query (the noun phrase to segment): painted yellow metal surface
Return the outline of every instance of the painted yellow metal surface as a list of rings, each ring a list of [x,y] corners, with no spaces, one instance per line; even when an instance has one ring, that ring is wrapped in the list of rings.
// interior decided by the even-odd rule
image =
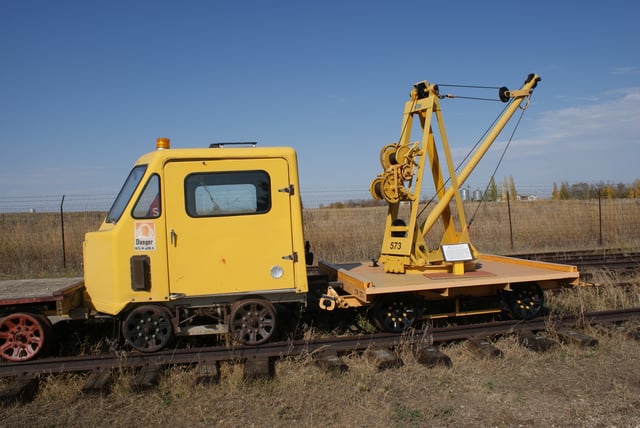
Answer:
[[[430,232],[437,221],[441,220],[444,229],[439,245],[466,244],[475,258],[479,253],[471,243],[460,192],[461,187],[517,109],[526,107],[530,94],[540,80],[536,74],[530,74],[520,90],[512,91],[502,88],[499,92],[501,100],[510,102],[459,173],[455,168],[440,106],[441,95],[437,85],[425,81],[415,84],[405,105],[399,141],[383,147],[380,156],[383,172],[372,181],[370,191],[375,199],[385,200],[389,205],[381,251],[380,262],[384,264],[386,273],[409,273],[421,274],[425,270],[440,270],[444,267],[452,273],[462,276],[467,265],[450,263],[444,259],[441,248],[429,249],[424,237]],[[431,172],[437,202],[422,225],[418,224],[418,212],[423,179],[427,164]],[[410,143],[415,118],[420,128],[421,141]],[[401,218],[399,213],[402,202],[410,204],[410,214],[405,218]],[[433,129],[437,126],[441,148],[445,161],[441,161]],[[457,218],[453,217],[450,205],[453,201],[457,209]]]
[[[285,258],[293,253],[293,244],[290,194],[276,191],[289,185],[288,162],[282,158],[265,158],[258,161],[254,159],[227,159],[223,161],[170,161],[165,167],[166,187],[166,200],[183,200],[185,178],[191,174],[202,172],[246,171],[258,169],[268,171],[272,186],[277,190],[272,193],[271,206],[267,213],[256,215],[236,215],[193,218],[185,211],[183,204],[167,204],[167,226],[175,237],[168,247],[170,293],[186,295],[202,295],[224,293],[243,293],[288,288],[295,289],[294,261]],[[271,269],[279,266],[283,271],[280,277],[271,276]]]
[[[448,272],[433,272],[425,269],[421,275],[398,275],[386,273],[383,265],[373,265],[369,262],[344,265],[322,262],[322,268],[333,278],[342,284],[344,290],[362,302],[372,302],[376,296],[394,293],[414,293],[424,295],[427,299],[432,298],[453,297],[457,295],[492,296],[499,290],[509,290],[512,285],[531,282],[538,283],[543,289],[579,285],[579,272],[575,266],[528,260],[492,255],[480,254],[476,262],[476,268],[461,275]]]
[[[138,302],[160,302],[183,297],[256,292],[283,292],[305,293],[307,289],[301,207],[296,155],[293,149],[284,147],[252,148],[167,149],[168,144],[141,157],[134,165],[147,165],[144,174],[118,220],[114,222],[103,222],[99,231],[86,234],[84,245],[84,270],[87,302],[98,312],[114,315],[120,313],[128,304]],[[214,174],[226,171],[257,171],[268,178],[269,189],[254,190],[268,196],[270,205],[260,212],[247,213],[239,211],[217,215],[192,211],[188,213],[185,179],[196,174]],[[136,203],[146,197],[143,192],[152,179],[159,180],[159,196],[152,205],[155,214],[144,215],[136,214]],[[142,287],[135,287],[133,261],[137,257],[147,260],[141,269],[146,279]],[[234,205],[234,188],[223,185],[225,204]],[[251,186],[245,185],[240,189],[249,195]]]

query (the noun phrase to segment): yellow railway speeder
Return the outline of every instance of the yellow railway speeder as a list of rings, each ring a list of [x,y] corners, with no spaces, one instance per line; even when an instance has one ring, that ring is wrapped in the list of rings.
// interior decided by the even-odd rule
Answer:
[[[453,167],[440,110],[438,86],[423,82],[416,84],[405,107],[400,141],[383,147],[381,154],[382,173],[371,184],[372,197],[386,200],[389,206],[380,259],[374,263],[334,264],[323,262],[309,271],[312,257],[303,236],[302,208],[295,150],[287,147],[260,148],[252,144],[217,144],[208,148],[174,149],[166,138],[158,138],[155,150],[137,160],[99,230],[86,234],[84,245],[84,279],[12,281],[0,281],[0,355],[7,360],[24,361],[41,354],[52,337],[51,319],[111,317],[119,322],[121,336],[127,345],[144,353],[162,349],[176,336],[230,333],[239,344],[260,345],[272,338],[280,322],[280,307],[313,303],[323,311],[365,307],[383,330],[400,332],[412,326],[417,319],[508,311],[517,318],[530,318],[541,314],[544,289],[576,285],[579,275],[575,267],[480,254],[470,242],[460,195],[462,184],[514,112],[524,106],[540,78],[531,74],[519,90],[500,89],[500,98],[509,104],[467,165],[458,174]],[[423,173],[429,166],[438,201],[423,224],[417,224]],[[429,249],[424,238],[438,219],[442,221],[445,231],[437,248]],[[446,162],[441,166],[431,122],[435,116]],[[413,143],[408,141],[413,118],[418,117],[423,140]],[[456,225],[449,206],[455,200],[458,216]],[[400,203],[410,204],[408,215],[401,217]],[[446,167],[449,179],[442,176]]]

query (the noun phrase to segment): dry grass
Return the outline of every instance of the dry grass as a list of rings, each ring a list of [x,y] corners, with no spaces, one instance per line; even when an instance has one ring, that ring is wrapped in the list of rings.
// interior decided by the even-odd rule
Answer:
[[[0,214],[0,234],[3,238],[0,242],[0,278],[56,276],[76,276],[82,274],[82,241],[86,232],[96,230],[104,217],[103,213],[87,212],[64,213],[64,231],[65,251],[62,250],[62,222],[59,213],[40,213]]]
[[[158,388],[144,393],[133,393],[129,387],[133,374],[119,373],[110,394],[103,396],[84,396],[79,392],[85,377],[79,375],[45,378],[35,402],[0,408],[1,426],[189,426],[288,426],[419,427],[426,426],[571,427],[640,426],[640,343],[619,333],[587,329],[601,343],[595,348],[583,349],[573,345],[562,345],[550,352],[538,354],[524,349],[511,337],[498,338],[495,344],[504,352],[504,359],[479,361],[462,342],[448,345],[443,349],[452,359],[454,368],[424,368],[403,348],[398,350],[405,363],[404,367],[379,372],[357,354],[344,356],[351,369],[343,374],[332,374],[318,369],[310,356],[280,360],[276,364],[276,377],[271,381],[245,381],[239,364],[223,363],[221,383],[214,385],[194,385],[195,371],[175,368],[165,373]],[[511,250],[505,204],[484,204],[473,224],[472,239],[481,251],[503,253],[514,251],[592,248],[600,246],[598,208],[589,202],[541,202],[512,204],[515,249]],[[363,260],[377,256],[385,210],[378,208],[305,210],[305,235],[313,243],[316,257],[334,261]],[[6,276],[64,274],[64,269],[54,267],[60,260],[57,216],[5,215],[0,218],[2,274]],[[588,311],[640,305],[640,281],[634,277],[627,288],[611,286],[617,280],[604,273],[593,280],[609,285],[548,294],[548,304],[560,312],[580,314]],[[640,242],[640,207],[635,201],[603,201],[603,246],[637,248]],[[98,227],[98,214],[87,214],[84,220],[79,214],[64,221],[74,237],[67,236],[71,270],[79,269],[82,232]]]
[[[520,201],[511,203],[511,219],[513,235],[512,247],[507,203],[483,203],[469,202],[464,205],[468,221],[473,220],[470,230],[472,242],[481,252],[503,254],[539,251],[555,251],[600,248],[610,248],[637,249],[640,245],[640,200],[607,200],[602,203],[601,216],[597,201]],[[379,256],[386,212],[386,207],[368,207],[344,209],[317,209],[305,211],[305,236],[313,245],[317,258],[336,262],[368,260]],[[439,222],[426,239],[431,248],[436,246],[443,231]],[[427,208],[421,218],[429,214]]]
[[[627,277],[622,279],[617,277],[616,273],[601,271],[594,273],[593,283],[598,285],[547,292],[546,299],[546,305],[558,313],[581,316],[588,312],[640,307],[640,277],[636,276],[632,278]],[[623,281],[625,285],[618,285]]]
[[[379,372],[356,353],[344,357],[350,368],[345,374],[335,374],[319,370],[309,356],[282,360],[276,363],[276,377],[271,381],[244,381],[240,364],[223,364],[221,382],[216,385],[194,385],[195,373],[176,368],[167,372],[156,390],[135,394],[129,390],[132,374],[120,374],[110,394],[106,396],[84,396],[78,393],[84,379],[79,376],[46,379],[35,402],[1,409],[3,426],[153,426],[270,426],[275,427],[302,426],[396,427],[425,426],[572,427],[635,426],[640,424],[640,360],[634,357],[638,352],[639,344],[618,335],[608,336],[591,331],[601,342],[596,349],[582,349],[575,346],[561,346],[553,351],[539,354],[524,349],[511,337],[502,338],[495,343],[504,353],[504,358],[495,360],[479,360],[461,343],[450,344],[443,349],[453,360],[453,368],[424,368],[408,354],[402,353],[404,367]]]
[[[533,251],[569,250],[601,247],[632,249],[640,247],[640,200],[603,200],[601,209],[596,201],[557,201],[511,202],[513,245],[509,227],[509,217],[506,203],[486,203],[466,202],[465,209],[469,220],[473,217],[471,232],[472,241],[481,252],[503,254]],[[96,230],[105,213],[89,212],[64,213],[66,266],[63,265],[61,222],[59,213],[13,214],[0,214],[0,277],[20,277],[81,275],[83,237],[86,232]],[[361,261],[379,257],[386,213],[386,207],[333,209],[305,209],[304,214],[304,237],[311,242],[317,258],[335,262]],[[426,240],[431,247],[437,246],[442,229],[438,223]],[[422,217],[429,213],[427,208]]]

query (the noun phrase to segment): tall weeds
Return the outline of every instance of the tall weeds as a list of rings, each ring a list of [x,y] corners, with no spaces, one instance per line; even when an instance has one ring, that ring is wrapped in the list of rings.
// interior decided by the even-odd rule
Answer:
[[[481,203],[465,202],[466,219],[471,222],[470,231],[471,241],[483,253],[509,254],[536,251],[553,251],[600,248],[637,249],[640,245],[640,201],[633,199],[603,200],[601,205],[596,201],[515,201],[510,204],[510,216],[507,204],[503,202]],[[84,233],[96,230],[104,217],[104,213],[92,212],[73,212],[64,214],[64,253],[62,242],[62,223],[59,213],[32,213],[0,214],[0,277],[8,278],[59,275],[80,275],[82,270],[82,244]],[[304,209],[304,237],[311,242],[316,258],[336,262],[364,261],[379,258],[387,207],[361,207],[357,208]],[[427,237],[428,246],[437,247],[443,228],[438,222]],[[421,222],[430,211],[428,206],[421,215]],[[406,216],[406,206],[400,212]]]

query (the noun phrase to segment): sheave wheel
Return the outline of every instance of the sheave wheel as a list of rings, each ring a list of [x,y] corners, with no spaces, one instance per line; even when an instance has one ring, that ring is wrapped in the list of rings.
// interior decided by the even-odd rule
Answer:
[[[18,362],[31,360],[46,350],[52,334],[52,327],[50,321],[45,316],[27,313],[14,313],[5,317],[0,320],[0,356],[5,359],[11,361]]]
[[[518,319],[525,320],[534,318],[540,315],[543,309],[544,301],[544,294],[542,289],[535,283],[526,283],[514,286],[510,296],[509,304],[509,308],[511,315],[514,319]]]
[[[415,306],[407,296],[389,296],[383,298],[378,302],[374,303],[373,310],[373,315],[378,327],[385,331],[393,333],[401,333],[412,326],[416,318],[416,310]]]
[[[232,308],[230,322],[230,330],[235,341],[247,345],[259,345],[269,341],[274,334],[277,322],[277,314],[273,305],[268,301],[261,299],[247,299],[235,303]]]
[[[127,343],[135,349],[142,352],[155,352],[160,350],[169,343],[173,336],[173,328],[171,316],[168,310],[163,307],[156,305],[144,305],[136,308],[131,311],[123,322],[122,327],[123,334]]]

